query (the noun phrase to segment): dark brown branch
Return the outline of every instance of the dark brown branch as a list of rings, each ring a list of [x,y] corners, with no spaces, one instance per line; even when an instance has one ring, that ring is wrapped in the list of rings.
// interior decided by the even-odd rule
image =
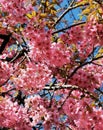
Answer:
[[[73,130],[68,126],[66,126],[70,129],[67,130]]]
[[[0,95],[0,96],[4,96],[3,97],[7,94],[9,94],[9,92],[13,91],[11,90],[16,90],[16,88],[13,88],[5,92],[1,92]]]
[[[71,76],[72,78],[74,74],[82,67],[90,63],[91,62],[87,62],[83,63],[76,67],[71,74],[66,77],[65,85],[66,84],[67,84],[69,78],[70,80]]]
[[[25,106],[25,101],[24,101],[26,97],[27,96],[23,95],[22,91],[19,90],[18,93],[18,95],[16,96],[14,101],[17,101],[19,105],[23,104],[21,105]]]
[[[1,45],[0,48],[0,53],[1,55],[4,50],[6,46],[9,41],[12,34],[6,35],[4,35],[0,34],[0,38],[4,40]]]
[[[24,55],[27,59],[29,61],[31,61],[30,57],[28,57],[27,53],[29,50],[30,49],[26,50],[22,47],[22,44],[21,46],[17,40],[16,41],[17,45],[19,45],[21,50],[22,50]],[[23,41],[25,41],[24,38]],[[23,37],[22,36],[22,38],[23,38]],[[25,43],[26,45],[26,42]]]
[[[0,59],[0,60],[9,62],[13,63],[14,62],[23,56],[25,57],[24,53],[27,53],[26,50],[20,50],[22,51],[18,51],[13,57],[7,57],[4,59]]]
[[[44,9],[44,14],[46,9],[46,4],[47,0],[45,0]]]
[[[75,89],[73,87],[68,93],[67,97],[65,99],[62,103],[61,106],[57,109],[60,110],[65,103],[68,98],[69,98],[71,94]]]
[[[16,56],[12,58],[10,62],[15,62],[15,61],[23,56],[24,56],[24,54],[25,50],[23,50],[19,52],[15,55]]]
[[[57,91],[55,90],[66,89],[70,89],[71,90],[69,96],[73,90],[78,90],[84,93],[85,94],[89,95],[89,96],[97,102],[98,100],[98,105],[102,107],[102,105],[98,98],[96,97],[90,92],[86,89],[78,87],[79,86],[72,85],[74,86],[70,85],[66,85],[69,78],[71,78],[78,70],[79,69],[84,66],[91,63],[96,60],[101,59],[99,58],[103,58],[103,54],[102,56],[95,58],[93,56],[93,59],[91,61],[85,62],[81,64],[76,68],[75,68],[73,72],[68,76],[67,77],[65,84],[61,86],[57,84],[53,84],[55,85],[50,87],[51,86],[45,86],[44,90],[53,90]],[[66,99],[69,97],[68,95]],[[64,101],[63,105],[65,103]]]
[[[53,32],[52,35],[56,34],[57,33],[62,32],[76,26],[77,26],[87,23],[84,21],[80,21],[82,22],[75,23],[70,26],[69,26],[65,28],[63,28],[59,30]]]
[[[68,75],[66,79],[65,84],[67,84],[68,80],[69,79],[82,67],[88,64],[91,64],[92,62],[101,58],[103,58],[103,54],[102,56],[95,58],[94,58],[90,61],[89,62],[85,62],[76,67],[73,72],[69,75]]]
[[[103,94],[103,91],[102,91],[98,88],[95,89],[98,91],[102,94]]]
[[[53,90],[53,94],[51,95],[50,93],[51,97],[50,102],[48,108],[51,108],[54,95],[55,90]],[[55,89],[55,88],[54,87],[54,89]]]
[[[93,61],[97,60],[101,58],[103,58],[103,55],[100,56],[95,58],[93,58]]]
[[[103,1],[101,0],[93,0],[96,2],[100,5],[102,5],[103,3]]]
[[[102,68],[103,65],[96,63],[92,62],[92,64],[99,66],[101,66]]]

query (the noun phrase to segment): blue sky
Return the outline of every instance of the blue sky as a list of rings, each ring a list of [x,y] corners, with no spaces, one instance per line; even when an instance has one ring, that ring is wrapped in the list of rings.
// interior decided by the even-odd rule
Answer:
[[[60,29],[61,29],[68,26],[72,25],[74,22],[75,21],[80,20],[80,17],[79,17],[81,13],[81,9],[79,8],[75,8],[77,9],[74,9],[68,12],[61,20],[57,25],[56,28],[57,26],[57,30]],[[63,0],[63,2],[59,5],[64,8],[66,8],[64,10],[68,8],[70,3],[71,3],[72,0]],[[61,21],[63,20],[65,20],[63,19],[67,20],[67,24],[65,26]],[[84,16],[82,20],[83,20],[84,22],[85,18]],[[57,6],[56,8],[58,9],[61,8]],[[58,18],[60,15],[62,14],[58,14]],[[68,1],[69,1],[69,2],[68,3]]]

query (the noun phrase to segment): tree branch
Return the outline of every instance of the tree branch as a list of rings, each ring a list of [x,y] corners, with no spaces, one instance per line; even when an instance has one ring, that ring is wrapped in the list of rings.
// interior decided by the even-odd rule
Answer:
[[[96,97],[90,92],[88,90],[75,85],[67,85],[63,84],[61,87],[59,84],[55,84],[55,85],[51,87],[49,86],[45,86],[44,90],[55,90],[56,91],[62,89],[67,89],[71,91],[69,92],[67,98],[66,96],[66,101],[68,99],[72,92],[72,91],[77,90],[78,90],[83,93],[89,95],[90,98],[95,100],[97,102],[98,101],[99,102],[98,105],[102,107],[103,107],[102,104],[97,97]],[[65,102],[64,100],[64,102],[63,105]]]
[[[102,5],[103,1],[101,0],[93,0],[96,2],[100,5]]]
[[[69,75],[68,75],[66,79],[65,84],[67,84],[68,80],[69,79],[82,67],[93,62],[93,61],[97,60],[101,58],[103,58],[103,54],[102,56],[95,58],[94,57],[91,61],[85,62],[76,67],[73,72]]]
[[[54,28],[58,22],[59,22],[70,10],[80,7],[85,5],[83,4],[79,5],[76,5],[72,6],[74,2],[74,0],[73,0],[69,7],[65,10],[61,16],[56,20],[53,26]],[[86,6],[87,5],[89,4],[85,4]]]
[[[84,21],[80,21],[82,22],[75,23],[70,26],[66,27],[67,28],[63,28],[59,30],[53,32],[52,35],[53,35],[60,32],[64,31],[73,27],[87,23]]]
[[[1,45],[0,48],[0,53],[1,55],[4,50],[6,46],[9,41],[12,34],[6,35],[4,35],[0,34],[0,38],[4,40]]]
[[[13,88],[5,92],[1,92],[0,95],[0,96],[4,96],[10,92],[10,91],[15,90],[17,89],[15,88]]]
[[[75,89],[73,87],[68,93],[67,97],[65,99],[62,103],[60,107],[57,109],[60,110],[65,103],[66,101],[70,96]]]

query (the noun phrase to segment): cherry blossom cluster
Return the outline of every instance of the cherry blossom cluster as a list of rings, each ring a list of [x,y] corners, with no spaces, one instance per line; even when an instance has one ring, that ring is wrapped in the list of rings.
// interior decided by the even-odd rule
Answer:
[[[7,36],[10,35],[9,41],[7,43],[3,48],[1,48],[6,39],[1,36],[0,41],[0,49],[4,49],[3,50],[0,55],[0,127],[4,127],[13,129],[18,130],[30,130],[34,127],[41,122],[45,130],[50,130],[54,126],[58,129],[65,129],[68,124],[72,129],[77,130],[92,130],[90,129],[98,130],[103,129],[102,122],[103,124],[103,114],[102,105],[98,97],[95,92],[102,85],[103,75],[103,49],[99,54],[95,51],[97,47],[103,47],[103,23],[98,23],[94,20],[89,21],[83,25],[80,25],[73,27],[66,32],[58,35],[56,41],[53,41],[53,30],[46,29],[45,20],[39,19],[36,15],[29,19],[27,16],[28,12],[31,15],[34,8],[30,1],[22,0],[12,0],[8,1],[4,0],[0,0],[0,24],[1,22],[0,34]],[[54,77],[58,80],[55,82],[49,82],[52,77]],[[63,85],[68,85],[68,84],[72,86],[63,88]],[[65,120],[61,121],[64,115],[66,115]],[[58,84],[58,88],[55,88],[55,84]],[[41,94],[42,90],[45,90],[45,93]],[[49,88],[46,91],[45,85]],[[59,100],[56,99],[59,94]],[[95,104],[98,102],[98,105]]]

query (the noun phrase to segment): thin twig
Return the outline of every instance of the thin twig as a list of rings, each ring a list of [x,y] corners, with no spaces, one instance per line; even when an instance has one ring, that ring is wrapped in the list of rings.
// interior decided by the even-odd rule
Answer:
[[[66,101],[70,96],[73,91],[74,89],[75,91],[74,87],[73,89],[71,89],[68,93],[67,97],[65,99],[62,103],[60,107],[57,109],[60,110],[65,103]]]
[[[96,63],[92,62],[92,64],[103,67],[103,65]]]
[[[24,52],[24,54],[28,61],[31,61],[26,52]],[[16,39],[17,46],[18,45],[19,45],[21,49],[22,51],[23,49],[23,48]]]
[[[70,80],[71,76],[72,78],[74,74],[82,67],[88,64],[91,64],[92,62],[101,58],[103,58],[103,54],[102,56],[95,58],[94,57],[91,61],[85,62],[76,67],[71,74],[66,77],[65,85],[66,84],[67,84],[69,78]]]
[[[5,92],[1,92],[0,95],[0,96],[4,96],[10,92],[10,91],[15,90],[17,89],[15,88],[13,88]]]
[[[103,94],[103,91],[102,91],[98,88],[95,89],[98,91],[102,94]]]

